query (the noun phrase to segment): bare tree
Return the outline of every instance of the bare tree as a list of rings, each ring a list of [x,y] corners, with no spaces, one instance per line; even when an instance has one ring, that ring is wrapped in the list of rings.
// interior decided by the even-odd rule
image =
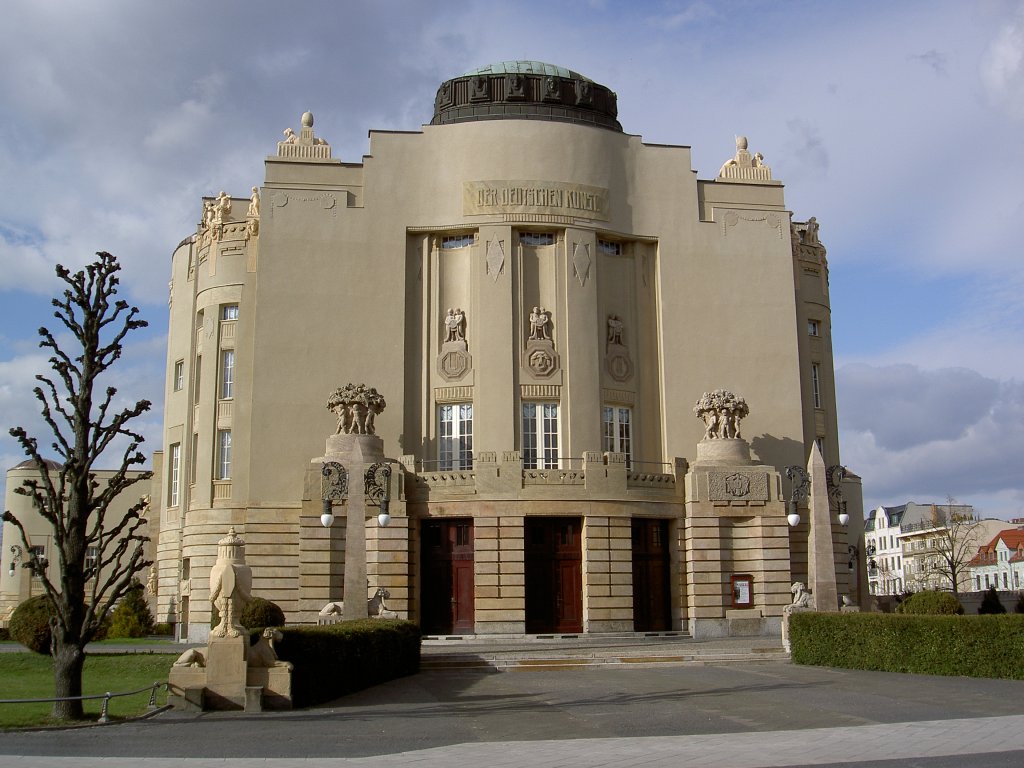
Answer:
[[[952,496],[947,496],[947,505],[932,505],[931,520],[934,527],[935,553],[931,560],[933,573],[954,593],[958,593],[961,585],[969,581],[969,563],[977,552],[983,532],[982,527],[970,508],[962,505],[958,505]]]
[[[43,458],[36,439],[19,426],[10,430],[39,472],[39,479],[26,480],[15,492],[31,497],[36,510],[52,527],[58,566],[56,583],[47,578],[45,564],[32,561],[28,564],[41,580],[52,607],[52,652],[56,697],[81,696],[85,646],[91,640],[115,602],[130,588],[133,575],[152,563],[144,558],[146,499],[139,499],[122,518],[106,519],[111,501],[135,483],[149,479],[151,473],[130,469],[146,461],[139,448],[144,438],[126,425],[151,407],[146,399],[119,411],[112,405],[117,389],[108,386],[100,396],[100,377],[121,357],[123,340],[129,332],[148,325],[137,317],[139,311],[122,300],[111,301],[117,293],[119,264],[114,256],[100,251],[97,260],[75,274],[59,264],[55,272],[67,286],[61,298],[53,299],[54,316],[72,336],[72,342],[60,341],[45,327],[39,329],[40,347],[51,351],[50,366],[55,376],[36,375],[41,385],[33,389],[53,438],[52,448],[61,459],[59,467]],[[93,468],[108,447],[120,461],[104,484],[97,480]],[[82,701],[56,701],[52,714],[59,719],[80,719],[83,714]],[[19,530],[26,553],[31,551],[23,524],[8,510],[2,516]],[[85,559],[91,547],[99,556]]]

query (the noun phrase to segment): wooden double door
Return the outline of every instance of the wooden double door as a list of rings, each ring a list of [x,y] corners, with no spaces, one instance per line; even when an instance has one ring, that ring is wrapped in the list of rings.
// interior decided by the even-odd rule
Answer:
[[[532,634],[554,632],[579,633],[583,630],[581,518],[540,518],[526,517],[525,522],[525,592],[526,632]]]
[[[474,629],[474,556],[472,519],[423,520],[421,531],[421,629],[426,634],[449,634],[472,633]]]
[[[670,557],[668,535],[668,520],[634,518],[631,523],[632,531],[632,558],[634,631],[640,632],[667,631],[671,629]]]

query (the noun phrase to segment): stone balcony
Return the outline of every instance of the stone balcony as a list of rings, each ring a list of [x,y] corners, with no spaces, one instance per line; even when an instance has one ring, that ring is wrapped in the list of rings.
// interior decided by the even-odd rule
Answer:
[[[671,465],[638,462],[628,467],[626,454],[616,453],[585,452],[581,459],[562,459],[558,468],[526,468],[519,451],[485,452],[475,454],[472,469],[431,470],[417,467],[416,456],[408,455],[399,457],[405,471],[404,493],[409,502],[420,502],[475,497],[491,499],[555,499],[665,501],[682,503],[685,484],[682,480],[687,470],[686,459],[677,458]]]

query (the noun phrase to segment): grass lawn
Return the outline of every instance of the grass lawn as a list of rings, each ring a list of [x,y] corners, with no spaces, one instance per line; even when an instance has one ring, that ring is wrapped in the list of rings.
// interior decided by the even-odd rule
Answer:
[[[176,656],[169,654],[133,654],[120,655],[89,655],[86,659],[83,677],[83,695],[133,691],[156,682],[165,682]],[[52,697],[54,690],[51,657],[27,652],[0,652],[0,699],[41,698]],[[51,702],[34,704],[0,704],[0,728],[19,727],[50,724]],[[109,715],[112,719],[136,716],[146,712],[150,694],[147,690],[135,695],[110,699]],[[102,699],[84,701],[86,719],[94,721],[101,715]],[[166,703],[166,692],[162,687],[157,693],[157,706]]]

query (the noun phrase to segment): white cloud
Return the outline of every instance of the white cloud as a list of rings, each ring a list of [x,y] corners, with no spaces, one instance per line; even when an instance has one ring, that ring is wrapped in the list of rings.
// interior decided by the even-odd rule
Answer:
[[[981,77],[992,103],[998,108],[1006,111],[1017,118],[1024,118],[1024,9],[1021,9],[1015,16],[1004,23],[995,38],[989,46],[981,63]]]

